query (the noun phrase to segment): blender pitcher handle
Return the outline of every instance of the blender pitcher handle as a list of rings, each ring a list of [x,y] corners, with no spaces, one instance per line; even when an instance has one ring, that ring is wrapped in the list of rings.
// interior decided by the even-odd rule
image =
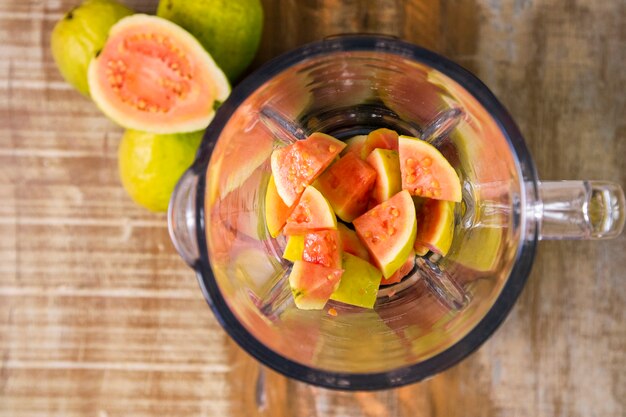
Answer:
[[[177,184],[172,194],[168,209],[168,226],[170,237],[176,249],[187,264],[193,267],[199,258],[199,254],[198,243],[196,237],[196,193],[199,176],[191,167],[183,175]]]
[[[539,199],[534,203],[533,212],[539,226],[539,240],[559,240],[608,239],[617,237],[623,229],[626,215],[626,208],[624,192],[618,184],[604,181],[548,181],[538,183],[538,193]]]

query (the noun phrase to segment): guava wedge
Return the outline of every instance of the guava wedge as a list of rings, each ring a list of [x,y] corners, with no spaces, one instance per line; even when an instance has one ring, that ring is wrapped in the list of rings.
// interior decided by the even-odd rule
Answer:
[[[336,229],[337,225],[336,217],[328,201],[317,189],[312,186],[307,186],[294,210],[289,216],[283,229],[285,235],[303,234],[307,232],[328,229]]]
[[[379,204],[387,200],[402,190],[402,184],[400,172],[399,156],[397,151],[378,148],[376,148],[366,157],[366,162],[376,170],[377,175],[375,184],[371,194],[374,204]]]
[[[287,206],[292,206],[303,192],[306,187],[313,183],[319,174],[330,165],[336,156],[345,148],[346,144],[328,135],[321,133],[314,133],[305,140],[298,141],[290,145],[274,150],[271,156],[271,167],[278,193]]]
[[[287,260],[293,262],[302,260],[302,256],[304,249],[304,235],[293,235],[288,237],[287,242],[282,257]]]
[[[301,260],[333,268],[341,268],[342,263],[341,254],[342,253],[340,236],[337,230],[324,230],[315,232],[309,232],[303,235],[295,235],[289,236],[283,255],[283,258],[293,262]]]
[[[333,209],[339,218],[347,222],[351,222],[357,217],[364,213],[367,209],[370,193],[375,184],[376,178],[376,171],[365,162],[353,153],[348,153],[333,164],[321,175],[315,183],[315,185],[329,201]]]
[[[134,14],[132,10],[113,0],[86,0],[66,13],[56,24],[51,35],[51,45],[52,55],[59,70],[65,80],[85,96],[90,96],[87,76],[89,64],[96,54],[105,44],[110,28],[122,18]]]
[[[358,135],[345,140],[346,148],[342,151],[342,155],[349,153],[354,153],[360,157],[361,155],[361,149],[362,149],[366,139],[367,139],[367,135]]]
[[[389,278],[383,279],[381,281],[381,285],[388,285],[396,283],[401,281],[408,273],[412,271],[415,265],[415,252],[411,251],[405,263],[401,265],[399,269],[394,272]]]
[[[417,253],[424,256],[424,247],[444,257],[448,252],[452,243],[454,232],[454,202],[440,200],[424,199],[416,205],[417,232],[414,247]]]
[[[398,141],[399,145],[399,154],[402,183],[402,189],[407,190],[413,195],[434,199],[461,202],[461,183],[455,170],[440,152],[433,146],[424,141],[409,136],[400,136]]]
[[[361,149],[361,158],[365,160],[373,150],[377,148],[391,150],[398,150],[398,133],[393,130],[384,128],[380,128],[369,133]]]
[[[370,258],[368,251],[359,239],[355,231],[348,228],[345,224],[338,222],[337,224],[337,228],[342,246],[342,250],[353,255],[357,256],[362,259],[369,262]]]
[[[289,283],[296,306],[301,309],[310,310],[322,310],[330,296],[336,289],[339,284],[343,271],[340,269],[330,268],[325,266],[304,261],[295,261],[289,276]]]
[[[367,248],[375,263],[385,278],[389,278],[406,260],[413,249],[416,233],[416,216],[413,201],[409,193],[403,190],[388,200],[376,206],[361,216],[355,219],[353,223],[357,234]]]
[[[323,231],[311,232],[304,234],[304,244],[302,256],[302,260],[313,263],[318,264],[332,268],[339,269],[342,267],[341,244],[339,233],[335,230],[321,230]]]
[[[111,27],[108,38],[102,50],[90,63],[88,71],[88,80],[91,96],[95,103],[109,118],[125,128],[164,134],[196,131],[206,128],[215,115],[216,104],[224,101],[231,91],[225,75],[194,37],[177,25],[159,17],[137,14],[122,19]]]
[[[344,271],[337,289],[331,294],[330,299],[352,305],[371,309],[374,305],[377,295],[382,276],[381,272],[375,267],[368,262],[358,257],[345,252],[343,255],[343,267]]]
[[[278,194],[273,176],[270,176],[266,192],[265,201],[265,217],[268,230],[273,238],[277,237],[284,226],[291,211],[291,208],[285,205],[283,201]]]

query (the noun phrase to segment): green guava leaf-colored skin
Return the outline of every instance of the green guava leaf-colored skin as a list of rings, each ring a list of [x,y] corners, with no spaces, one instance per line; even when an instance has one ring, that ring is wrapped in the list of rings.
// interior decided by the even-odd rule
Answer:
[[[51,37],[51,50],[55,62],[64,79],[86,97],[90,97],[87,75],[89,65],[92,59],[103,47],[108,36],[109,29],[122,18],[134,14],[132,10],[112,0],[86,0],[79,6],[69,11],[54,27]]]
[[[118,149],[118,168],[123,187],[131,198],[138,204],[145,207],[154,212],[163,212],[167,210],[171,195],[180,178],[193,162],[204,133],[203,131],[177,134],[155,134],[141,131],[127,130],[123,136]]]
[[[344,271],[337,289],[331,294],[330,299],[352,305],[371,309],[374,305],[383,274],[375,267],[368,262],[356,256],[343,252],[343,267]]]
[[[237,79],[253,60],[256,54],[261,38],[263,26],[263,9],[260,0],[160,0],[156,14],[179,25],[195,36],[224,72],[231,82]]]

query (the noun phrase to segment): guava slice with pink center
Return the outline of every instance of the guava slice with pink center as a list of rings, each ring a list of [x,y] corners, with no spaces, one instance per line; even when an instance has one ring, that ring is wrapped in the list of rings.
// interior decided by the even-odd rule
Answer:
[[[346,144],[328,135],[321,133],[314,133],[306,139],[275,150],[271,156],[271,167],[278,193],[287,206],[292,206],[304,191],[306,187],[313,183],[319,174],[330,165],[337,155],[345,148]]]
[[[307,186],[298,203],[289,216],[283,229],[283,234],[288,235],[303,234],[307,232],[316,231],[327,229],[332,229],[336,230],[337,224],[336,217],[329,203],[320,192],[312,186]]]
[[[376,179],[376,171],[368,164],[353,153],[348,153],[333,164],[321,175],[315,183],[315,185],[329,201],[333,209],[339,218],[346,222],[350,222],[367,210],[368,203],[371,191],[374,186]]]
[[[362,159],[366,159],[371,152],[375,149],[398,150],[398,133],[393,130],[385,128],[380,128],[369,133],[361,149],[361,155]]]
[[[354,153],[360,157],[361,155],[361,151],[365,142],[367,138],[367,135],[357,135],[346,140],[345,139],[346,147],[342,152],[342,156],[348,153]]]
[[[399,136],[399,154],[402,183],[402,189],[408,191],[413,195],[440,200],[460,202],[462,197],[460,180],[455,170],[441,153],[433,146],[426,142],[419,139],[406,136]]]
[[[289,276],[289,283],[296,306],[301,309],[312,310],[319,310],[323,309],[328,300],[339,284],[343,270],[329,267],[304,261],[295,261]]]
[[[416,220],[415,207],[409,192],[403,190],[388,200],[376,206],[361,216],[355,219],[353,223],[357,234],[367,248],[375,263],[385,278],[389,278],[406,260],[413,249],[416,232]]]

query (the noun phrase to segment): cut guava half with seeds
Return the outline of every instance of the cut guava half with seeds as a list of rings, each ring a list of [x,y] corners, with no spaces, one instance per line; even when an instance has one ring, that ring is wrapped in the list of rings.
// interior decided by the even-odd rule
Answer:
[[[305,140],[298,141],[290,145],[274,150],[271,156],[271,167],[278,193],[287,206],[292,206],[303,193],[305,188],[311,184],[323,170],[327,168],[341,151],[345,148],[346,144],[328,135],[321,133],[314,133]]]
[[[353,221],[358,236],[367,248],[375,263],[385,278],[389,278],[407,259],[413,249],[416,233],[416,217],[414,203],[409,193],[405,189],[388,200],[376,206]]]
[[[400,136],[398,141],[399,145],[399,154],[402,183],[402,189],[408,191],[413,195],[440,200],[460,202],[462,197],[460,180],[455,170],[441,153],[433,146],[426,142],[416,138],[405,136]]]
[[[230,87],[225,75],[195,38],[179,26],[159,17],[137,14],[122,19],[111,27],[106,43],[98,55],[91,61],[88,71],[88,82],[91,95],[97,106],[113,121],[125,128],[162,134],[188,132],[205,129],[214,116],[217,103],[224,101],[230,93]]]
[[[308,186],[304,191],[298,203],[288,218],[282,232],[288,236],[290,235],[303,234],[307,232],[329,229],[336,229],[337,225],[336,217],[328,201],[319,191],[312,186]]]

